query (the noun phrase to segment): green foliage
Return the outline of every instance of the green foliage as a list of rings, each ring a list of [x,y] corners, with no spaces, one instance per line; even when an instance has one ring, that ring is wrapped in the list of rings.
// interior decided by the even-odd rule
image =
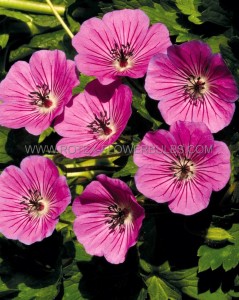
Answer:
[[[213,248],[213,246],[203,245],[199,248],[198,253],[199,258],[200,256],[199,263],[199,272],[202,272],[210,268],[214,270],[222,266],[226,272],[227,271],[236,267],[239,263],[239,224],[234,224],[231,229],[227,233],[234,238],[229,240],[234,242],[232,243],[222,243],[219,248]],[[226,236],[224,232],[224,241]],[[225,239],[228,240],[228,237]]]
[[[165,24],[169,30],[171,36],[172,35],[177,35],[180,33],[186,33],[189,31],[181,25],[178,21],[178,17],[177,12],[176,10],[165,10],[163,6],[155,2],[154,7],[143,6],[141,9],[146,12],[150,19],[152,24],[160,22]]]
[[[7,34],[0,34],[0,46],[2,49],[5,48],[7,44],[9,39],[9,35]]]
[[[230,18],[228,14],[220,5],[219,0],[202,0],[202,6],[206,7],[205,8],[201,14],[201,20],[204,22],[210,22],[221,26],[228,27],[230,26]]]
[[[76,95],[84,91],[86,85],[90,82],[96,78],[92,76],[87,76],[83,74],[80,74],[80,85],[74,88],[73,91],[73,95]]]
[[[133,157],[131,156],[129,156],[128,160],[125,166],[120,170],[116,172],[114,172],[113,177],[120,177],[129,176],[133,177],[135,174],[137,170],[137,166],[135,165],[133,161]],[[131,150],[131,146],[129,144],[129,146]]]
[[[42,143],[52,132],[55,132],[54,128],[50,127],[48,128],[44,131],[43,131],[39,137],[38,142],[38,143]]]
[[[176,0],[176,4],[180,11],[184,14],[190,16],[188,17],[189,21],[190,21],[195,24],[201,24],[203,23],[200,18],[201,14],[198,10],[198,6],[202,3],[201,2],[200,0]]]
[[[151,127],[155,130],[159,128],[162,123],[158,120],[157,120],[150,115],[149,112],[146,107],[146,96],[147,95],[143,94],[136,96],[134,93],[133,100],[133,106],[142,117],[149,121],[153,124],[153,127]]]
[[[0,127],[0,164],[5,164],[11,161],[12,161],[12,157],[9,155],[8,154],[6,150],[6,145],[8,140],[8,136],[10,131],[11,130],[3,127]]]

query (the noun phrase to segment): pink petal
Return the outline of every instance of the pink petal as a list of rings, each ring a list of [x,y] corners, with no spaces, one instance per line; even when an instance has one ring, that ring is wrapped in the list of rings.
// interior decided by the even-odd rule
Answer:
[[[129,87],[122,85],[118,82],[115,82],[107,86],[102,86],[96,79],[87,85],[85,89],[85,92],[75,97],[72,105],[66,108],[63,116],[58,117],[55,126],[55,130],[64,137],[57,144],[58,151],[67,157],[74,158],[88,156],[97,156],[108,146],[116,141],[124,129],[131,114],[132,93]],[[107,138],[100,137],[98,133],[93,133],[89,127],[92,122],[94,122],[95,118],[105,114],[105,112],[110,121],[113,131],[112,135]]]
[[[177,193],[175,198],[170,202],[169,203],[169,207],[171,211],[175,213],[179,213],[185,215],[191,215],[196,213],[199,212],[207,207],[209,203],[212,189],[210,185],[210,183],[204,183],[199,181],[201,180],[193,180],[183,183],[182,183],[181,187],[178,188],[178,193]]]

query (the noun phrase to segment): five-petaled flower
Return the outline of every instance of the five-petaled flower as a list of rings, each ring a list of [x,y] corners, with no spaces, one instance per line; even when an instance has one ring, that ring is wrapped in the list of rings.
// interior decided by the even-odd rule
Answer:
[[[132,92],[128,86],[115,82],[106,86],[101,85],[97,80],[93,80],[86,87],[84,92],[75,97],[71,106],[65,108],[64,114],[63,114],[56,119],[55,130],[63,137],[57,144],[57,150],[65,156],[71,158],[90,156],[97,156],[108,146],[115,142],[125,128],[131,113]]]
[[[82,194],[76,198],[73,204],[73,211],[76,216],[73,228],[79,242],[83,244],[88,254],[99,256],[104,256],[110,263],[118,264],[123,262],[129,248],[136,244],[139,231],[141,227],[144,216],[144,210],[137,202],[130,188],[122,181],[118,179],[112,179],[104,175],[98,175],[97,181],[93,181],[87,186]]]
[[[238,92],[235,80],[223,60],[220,54],[212,54],[210,47],[206,44],[200,41],[192,41],[179,45],[174,45],[168,48],[167,54],[157,54],[150,60],[146,78],[145,88],[150,97],[160,101],[158,107],[166,123],[170,125],[177,120],[185,121],[204,122],[213,133],[222,129],[230,123],[235,109],[235,102],[238,97]]]
[[[66,59],[64,52],[57,50],[52,51],[48,50],[41,50],[34,53],[30,59],[29,64],[23,61],[19,61],[14,64],[9,71],[6,77],[0,84],[0,100],[4,102],[0,106],[0,125],[14,129],[24,127],[30,133],[36,135],[40,134],[51,125],[52,120],[58,115],[62,113],[65,105],[69,102],[72,97],[72,89],[79,83],[74,62]]]
[[[21,162],[20,168],[12,165],[5,169],[0,176],[0,232],[8,238],[16,240],[28,245],[44,239],[52,234],[58,221],[58,217],[65,209],[70,202],[71,198],[70,191],[64,176],[59,176],[58,169],[50,159],[40,156],[29,156]]]
[[[168,30],[164,24],[156,24],[149,28],[149,18],[144,12],[138,9],[135,10],[127,9],[106,13],[101,20],[97,18],[92,18],[84,22],[81,26],[80,30],[73,39],[73,45],[77,51],[76,62],[78,68],[83,74],[96,76],[102,84],[108,84],[115,80],[118,76],[126,76],[134,78],[139,78],[145,75],[150,58],[157,53],[166,53],[167,47],[171,45]]]
[[[212,191],[217,191],[223,188],[229,180],[230,174],[230,153],[228,148],[225,143],[214,140],[210,131],[204,123],[199,123],[178,121],[170,126],[170,131],[162,130],[147,133],[140,144],[137,147],[134,156],[134,161],[139,167],[135,177],[136,186],[145,196],[154,200],[159,203],[168,202],[170,210],[176,213],[187,215],[192,215],[202,210],[208,206]]]

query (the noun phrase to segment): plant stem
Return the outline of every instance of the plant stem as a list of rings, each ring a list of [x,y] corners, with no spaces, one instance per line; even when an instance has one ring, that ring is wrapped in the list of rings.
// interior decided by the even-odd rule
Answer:
[[[69,28],[59,14],[55,9],[55,8],[51,2],[50,0],[45,0],[51,9],[55,16],[61,24],[64,29],[70,37],[71,38],[75,37],[74,36],[70,29]]]
[[[32,1],[20,0],[0,0],[0,8],[14,9],[18,10],[25,11],[33,13],[48,14],[52,15],[53,13],[52,9],[49,6],[49,5],[37,2]],[[55,4],[54,9],[59,15],[64,15],[65,11],[65,7],[63,6],[56,5]]]

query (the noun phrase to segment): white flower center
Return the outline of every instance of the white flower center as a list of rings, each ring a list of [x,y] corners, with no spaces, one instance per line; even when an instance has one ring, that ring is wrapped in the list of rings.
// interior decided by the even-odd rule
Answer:
[[[122,43],[120,47],[116,42],[115,44],[115,48],[111,49],[110,52],[111,55],[113,60],[113,65],[117,71],[122,72],[126,70],[131,68],[133,65],[133,54],[134,50],[128,42],[126,45],[123,44]]]
[[[205,100],[204,99],[204,95],[208,90],[208,85],[206,81],[206,78],[201,76],[196,76],[190,75],[187,79],[188,83],[184,86],[185,90],[185,93],[189,95],[192,102],[192,103],[196,105],[198,100],[201,101]]]
[[[45,200],[41,195],[40,191],[36,190],[30,190],[29,188],[28,192],[29,194],[28,196],[24,196],[22,197],[23,199],[20,204],[22,204],[23,205],[23,209],[27,211],[27,213],[33,217],[37,217],[39,216],[46,215],[49,210],[49,202],[46,198]]]
[[[173,176],[177,178],[177,179],[181,181],[184,180],[188,180],[192,179],[195,175],[195,165],[193,161],[189,159],[185,158],[178,158],[180,159],[176,162],[173,162],[173,167],[171,167],[171,169],[173,172]]]
[[[102,111],[98,117],[95,113],[94,116],[95,118],[93,122],[92,122],[86,127],[90,128],[90,132],[93,133],[97,134],[97,138],[106,140],[110,138],[114,133],[115,135],[115,128],[113,124],[111,124],[110,117],[107,116],[107,112],[105,110],[103,114]]]

